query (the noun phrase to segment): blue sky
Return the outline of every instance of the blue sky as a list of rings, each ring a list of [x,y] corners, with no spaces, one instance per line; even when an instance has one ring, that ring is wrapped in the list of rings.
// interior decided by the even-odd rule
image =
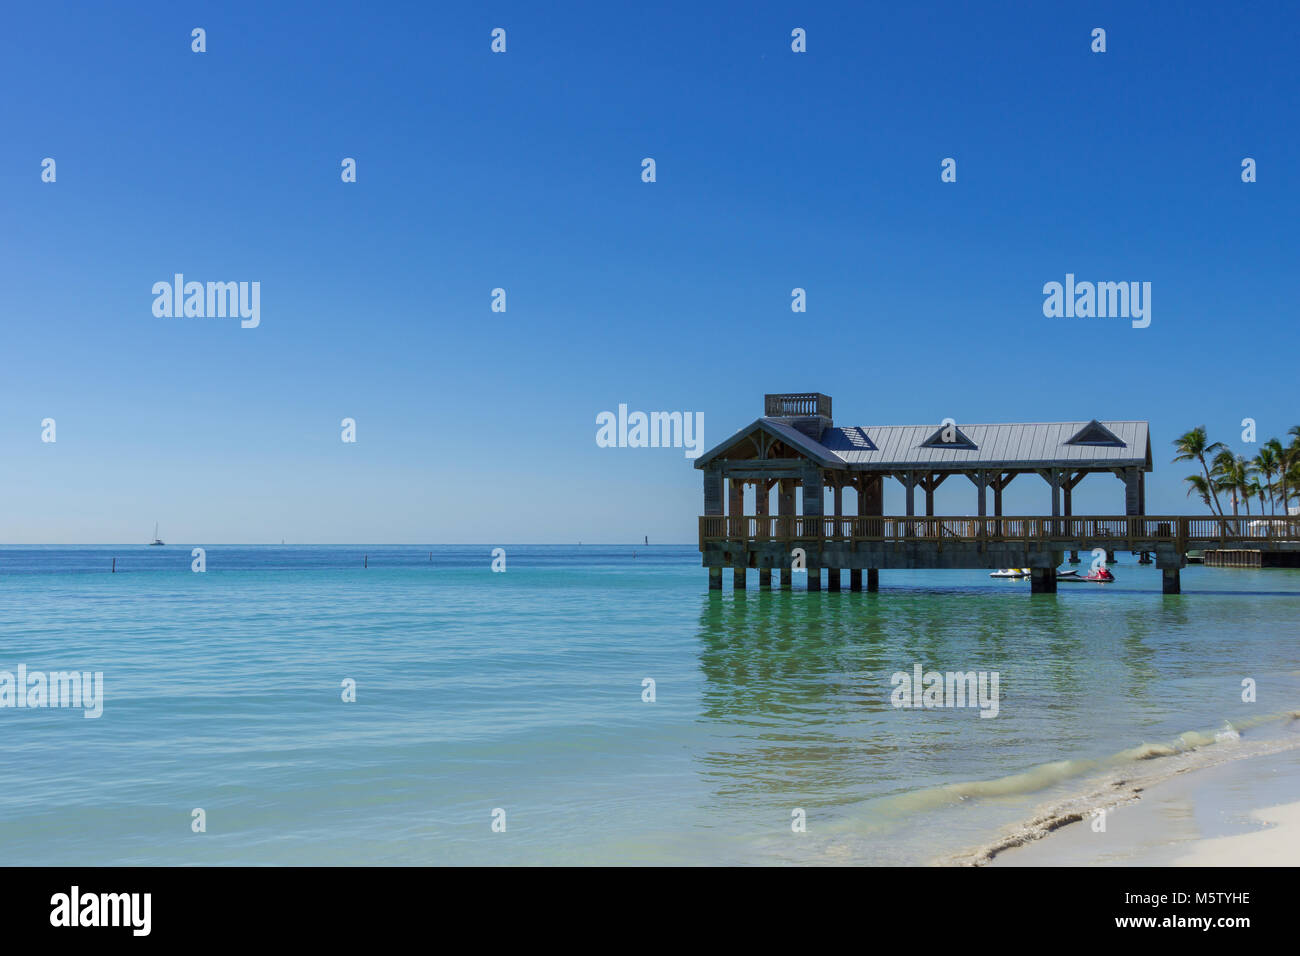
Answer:
[[[133,4],[130,8],[52,3],[11,7],[0,35],[0,208],[4,310],[0,357],[0,542],[143,542],[161,521],[164,538],[178,542],[447,542],[694,541],[701,477],[679,450],[597,448],[595,415],[618,408],[703,411],[707,446],[759,416],[764,391],[820,390],[834,396],[837,424],[1147,418],[1156,454],[1147,510],[1197,513],[1168,450],[1175,435],[1200,422],[1242,452],[1240,419],[1253,416],[1264,439],[1300,421],[1295,385],[1297,211],[1294,4],[950,4],[946,5],[598,4]],[[238,320],[155,318],[151,286],[177,272],[201,281],[260,281],[261,327],[241,330]],[[1082,279],[1152,282],[1152,323],[1044,317],[1042,286],[1070,272]],[[1119,480],[1091,477],[1076,492],[1075,513],[1109,513],[1123,507]],[[1046,512],[1047,483],[1021,477],[1008,494],[1008,511]],[[973,485],[949,481],[938,492],[939,511],[973,513]],[[790,312],[791,288],[807,289],[808,313]],[[940,183],[942,158],[957,158],[958,182]],[[507,29],[507,53],[489,52],[492,28]],[[807,30],[808,53],[790,52],[792,28]],[[358,182],[340,182],[342,158],[357,159]],[[1107,29],[1107,53],[1090,52],[1090,31]],[[357,420],[357,443],[339,441],[343,417]],[[190,52],[194,26],[207,29],[207,53]],[[1245,156],[1257,159],[1258,183],[1240,182]],[[507,289],[507,313],[489,311],[494,287]],[[40,442],[43,418],[57,420],[57,443]],[[41,182],[42,158],[57,160],[57,183]],[[657,160],[657,183],[640,181],[645,156]],[[887,490],[886,511],[902,510],[898,484]]]

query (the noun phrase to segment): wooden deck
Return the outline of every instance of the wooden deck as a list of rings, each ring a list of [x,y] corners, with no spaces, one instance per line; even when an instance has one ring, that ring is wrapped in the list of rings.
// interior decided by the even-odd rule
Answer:
[[[808,590],[820,590],[823,570],[829,573],[830,590],[840,589],[840,571],[851,571],[851,590],[860,590],[862,571],[868,572],[868,590],[877,590],[880,569],[970,569],[1010,567],[1030,568],[1032,591],[1055,591],[1056,570],[1068,552],[1131,551],[1151,554],[1162,571],[1162,590],[1171,594],[1180,593],[1179,572],[1189,550],[1248,549],[1276,556],[1278,564],[1300,563],[1300,517],[1074,516],[927,517],[897,516],[712,515],[699,517],[699,542],[703,566],[710,568],[710,589],[721,589],[723,568],[733,568],[735,588],[746,588],[746,570],[758,568],[760,587],[770,587],[773,571],[782,575],[781,588],[789,588],[791,574],[807,574]]]
[[[702,552],[710,542],[766,544],[770,542],[903,543],[926,541],[942,544],[1031,544],[1063,550],[1112,550],[1154,551],[1172,548],[1180,552],[1241,545],[1264,550],[1300,550],[1300,517],[1077,516],[927,517],[903,516],[714,516],[699,516],[699,544]]]

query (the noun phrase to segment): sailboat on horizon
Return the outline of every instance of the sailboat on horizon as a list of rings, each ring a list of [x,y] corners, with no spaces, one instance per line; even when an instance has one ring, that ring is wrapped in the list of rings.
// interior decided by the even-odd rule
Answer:
[[[155,528],[155,532],[154,537],[149,546],[164,546],[164,542],[158,537],[158,525],[156,522]]]

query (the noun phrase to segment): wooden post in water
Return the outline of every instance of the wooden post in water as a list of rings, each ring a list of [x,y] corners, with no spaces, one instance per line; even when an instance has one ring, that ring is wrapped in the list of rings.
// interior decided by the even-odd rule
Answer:
[[[364,559],[363,568],[368,568],[368,554],[366,554]]]
[[[842,570],[836,566],[830,566],[828,570],[828,590],[834,592],[841,592],[842,578]],[[843,516],[842,501],[842,494],[843,490],[841,482],[836,478],[833,490],[833,506],[834,516],[838,519]],[[841,523],[837,520],[834,525],[837,536],[840,532]]]
[[[808,466],[803,480],[802,509],[805,516],[821,517],[824,513],[824,487],[822,470],[817,466]],[[821,591],[821,565],[820,542],[821,535],[818,535],[818,542],[808,541],[807,572],[807,590],[812,591]],[[817,525],[817,522],[805,523]]]
[[[778,501],[779,535],[787,536],[792,533],[791,526],[794,514],[795,488],[794,479],[783,478],[778,481]],[[786,551],[783,559],[784,563],[780,571],[780,586],[782,590],[791,590],[793,579],[792,563],[793,556],[790,550],[793,546],[788,536],[785,541]]]
[[[112,568],[111,573],[115,573],[115,556],[112,560]]]
[[[863,488],[865,492],[865,503],[860,506],[860,513],[867,516],[879,518],[883,516],[883,509],[884,475],[879,474],[867,476],[863,483]],[[867,573],[867,592],[876,592],[879,588],[879,570],[875,568],[868,568]]]
[[[868,476],[858,474],[853,480],[856,491],[857,503],[857,513],[859,517],[866,514],[866,486],[872,479]],[[862,591],[862,573],[861,569],[850,568],[850,592],[858,592]],[[849,546],[852,547],[852,541]]]
[[[1087,475],[1086,471],[1079,472],[1077,476],[1072,476],[1068,470],[1062,487],[1063,495],[1063,513],[1066,518],[1072,517],[1072,489]],[[1074,564],[1080,563],[1079,553],[1076,549],[1069,552],[1069,563]]]
[[[1057,593],[1057,587],[1056,568],[1031,568],[1031,593]]]
[[[766,534],[767,523],[764,519],[769,515],[769,505],[771,480],[760,478],[755,483],[755,514],[759,517],[760,535]],[[760,589],[766,589],[770,590],[772,582],[772,570],[768,568],[760,568],[758,573]]]
[[[704,516],[721,516],[723,512],[723,478],[721,472],[715,465],[705,470],[703,479],[704,493]],[[722,590],[722,568],[718,566],[709,566],[709,588],[711,590]]]
[[[743,520],[744,480],[734,477],[729,479],[730,483],[729,508],[730,524],[729,534],[747,538],[747,529]],[[733,561],[733,590],[744,590],[747,586],[747,545],[745,540],[741,540],[738,547],[738,552]]]

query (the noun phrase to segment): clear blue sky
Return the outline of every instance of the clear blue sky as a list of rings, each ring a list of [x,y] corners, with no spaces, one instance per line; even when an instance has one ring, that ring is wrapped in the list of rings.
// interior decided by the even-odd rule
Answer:
[[[759,416],[764,391],[821,390],[834,396],[837,424],[1148,418],[1156,462],[1148,511],[1193,511],[1168,442],[1196,423],[1239,448],[1241,418],[1255,417],[1263,439],[1300,421],[1296,398],[1297,26],[1295,4],[1028,4],[382,4],[11,4],[0,37],[0,281],[5,292],[0,370],[0,542],[144,542],[158,520],[168,542],[445,542],[694,541],[701,477],[678,449],[598,449],[595,416],[624,402],[632,409],[703,411],[707,447]],[[1151,281],[1154,320],[1140,331],[1121,319],[1045,319],[1041,286],[1070,272],[1082,279]],[[261,327],[241,330],[237,320],[155,318],[151,285],[178,272],[197,280],[261,282]],[[1093,476],[1076,491],[1076,513],[1119,510],[1122,484]],[[1019,478],[1007,510],[1047,511],[1047,483]],[[973,513],[973,486],[949,481],[938,493],[940,511]],[[958,183],[940,183],[940,160],[958,159]],[[508,53],[489,52],[491,28],[507,29]],[[358,183],[340,182],[341,158],[357,158]],[[808,313],[790,312],[793,287],[807,288]],[[1244,156],[1258,160],[1258,183],[1240,182]],[[792,28],[807,29],[808,53],[790,52]],[[340,442],[342,418],[357,419],[358,443]],[[507,289],[508,312],[489,311],[492,288]],[[1107,29],[1107,53],[1090,52],[1090,30]],[[39,441],[44,417],[57,419],[57,444]],[[194,26],[207,29],[207,53],[190,52]],[[41,183],[40,161],[57,160],[57,183]],[[640,181],[645,156],[657,159],[657,183]],[[885,507],[902,509],[896,482]]]

